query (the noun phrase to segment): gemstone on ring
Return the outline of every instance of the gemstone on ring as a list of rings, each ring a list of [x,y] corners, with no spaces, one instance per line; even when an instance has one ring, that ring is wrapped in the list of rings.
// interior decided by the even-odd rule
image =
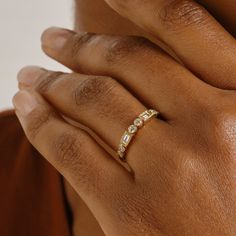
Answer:
[[[129,144],[131,140],[133,135],[126,131],[122,137],[121,139],[121,143],[125,146],[123,147],[127,147]]]
[[[148,110],[144,112],[141,114],[140,114],[139,118],[141,118],[145,123],[147,121],[152,117],[159,114],[157,111],[151,109],[149,110]]]
[[[117,153],[120,159],[125,162],[126,160],[125,155],[126,157],[126,152],[130,143],[135,136],[139,129],[150,120],[156,116],[160,115],[159,114],[159,112],[155,110],[151,109],[149,110],[147,110],[141,114],[134,120],[133,124],[128,127],[128,128],[124,133],[120,141],[119,147],[118,148]]]
[[[130,125],[132,126],[129,126],[128,131],[129,133],[134,134],[138,131],[138,127],[134,125]]]
[[[138,127],[142,127],[143,125],[143,120],[142,119],[138,117],[138,119],[137,117],[134,121],[134,125]]]

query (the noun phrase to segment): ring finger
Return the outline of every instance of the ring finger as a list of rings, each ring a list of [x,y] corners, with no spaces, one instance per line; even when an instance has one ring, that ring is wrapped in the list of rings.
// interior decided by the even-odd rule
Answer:
[[[43,69],[35,68],[30,67],[22,70],[19,74],[20,87],[25,88],[29,86],[34,88],[44,95],[49,102],[62,113],[88,127],[93,131],[115,150],[117,149],[121,138],[124,132],[133,122],[137,116],[146,110],[146,107],[117,82],[109,77],[99,77],[76,74],[66,74],[55,72],[50,72]],[[142,148],[148,138],[150,144],[150,137],[157,139],[162,139],[168,136],[170,126],[160,120],[154,119],[151,124],[145,126],[139,132],[136,138],[136,145],[131,145],[127,156],[129,164],[135,169],[140,168],[145,161],[138,158],[142,152]],[[34,84],[29,85],[29,81]]]

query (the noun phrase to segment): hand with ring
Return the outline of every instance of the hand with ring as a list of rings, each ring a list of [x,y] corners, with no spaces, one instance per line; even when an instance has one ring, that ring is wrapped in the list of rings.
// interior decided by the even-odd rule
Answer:
[[[170,1],[168,5],[161,1],[145,1],[135,8],[136,1],[107,0],[118,12],[133,21],[153,36],[159,38],[174,51],[181,63],[175,60],[155,44],[146,39],[133,36],[126,37],[78,33],[63,29],[52,28],[45,31],[42,38],[43,49],[51,57],[75,71],[71,73],[53,72],[45,69],[34,67],[24,68],[18,75],[20,91],[14,97],[16,112],[28,138],[36,149],[65,177],[90,208],[106,235],[118,236],[123,235],[153,235],[157,236],[172,235],[178,236],[187,235],[236,235],[236,118],[236,41],[202,6],[190,1]],[[117,150],[121,159],[126,161],[132,171],[128,171],[124,164],[117,159]],[[80,123],[81,127],[77,127],[66,121],[67,118]],[[162,9],[158,13],[152,9]]]

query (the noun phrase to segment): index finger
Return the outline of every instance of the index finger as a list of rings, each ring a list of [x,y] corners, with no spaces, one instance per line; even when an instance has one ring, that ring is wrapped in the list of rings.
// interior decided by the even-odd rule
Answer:
[[[173,49],[178,56],[188,68],[207,82],[217,87],[229,89],[236,89],[236,69],[236,44],[235,40],[201,5],[191,0],[132,0],[104,0],[120,14],[128,18],[149,33],[155,37],[160,38],[169,46]]]

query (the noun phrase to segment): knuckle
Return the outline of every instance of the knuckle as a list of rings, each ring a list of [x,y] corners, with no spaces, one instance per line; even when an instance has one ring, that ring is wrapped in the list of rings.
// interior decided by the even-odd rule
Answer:
[[[122,59],[125,59],[127,56],[132,55],[134,54],[132,53],[141,52],[139,51],[146,48],[145,45],[147,45],[148,41],[147,39],[140,37],[131,36],[127,36],[125,37],[119,37],[113,40],[109,47],[108,48],[105,55],[105,60],[108,64],[112,65],[113,63],[118,62]]]
[[[201,122],[200,122],[203,126],[201,130],[204,130],[203,133],[207,140],[207,144],[208,148],[214,146],[214,150],[217,152],[222,153],[224,152],[228,157],[234,145],[236,138],[236,129],[235,131],[236,123],[236,113],[234,108],[235,98],[234,94],[230,92],[221,90],[223,91],[218,91],[215,95],[211,96],[212,100],[201,102],[200,110],[198,112],[201,116]]]
[[[214,127],[214,130],[221,125],[223,121],[226,114],[223,110],[225,108],[223,108],[218,104],[214,102],[205,102],[200,104],[200,108],[198,112],[198,113],[202,115],[202,120],[204,121],[203,125],[208,124]]]
[[[124,95],[125,94],[123,89],[117,81],[110,77],[103,77],[89,77],[76,87],[75,88],[72,93],[72,97],[73,103],[75,107],[74,109],[78,111],[79,109],[80,116],[84,123],[88,122],[86,118],[88,113],[88,109],[96,112],[96,116],[100,119],[103,119],[109,117],[109,119],[115,121],[119,120],[119,123],[125,126],[129,125],[127,117],[125,114],[124,107],[123,103],[125,98]],[[133,110],[133,107],[129,108]]]
[[[124,93],[123,89],[116,80],[109,77],[93,77],[85,80],[77,87],[75,89],[72,94],[74,101],[75,105],[75,109],[80,111],[81,118],[86,116],[88,112],[88,109],[95,110],[98,118],[103,119],[108,116],[111,120],[115,121],[119,120],[120,123],[127,126],[127,117],[123,114],[125,113],[123,104],[124,98]],[[87,119],[84,118],[83,122],[87,122]]]
[[[219,108],[214,111],[208,112],[212,122],[214,132],[222,141],[225,140],[226,136],[228,138],[234,134],[234,136],[236,135],[235,132],[234,128],[236,124],[236,116],[232,110],[233,109],[223,108],[224,109],[217,107]],[[234,139],[236,138],[235,136]]]
[[[71,54],[72,56],[72,58],[77,58],[79,53],[83,47],[84,47],[89,44],[89,43],[93,41],[93,40],[96,36],[96,34],[87,32],[82,33],[84,34],[77,34],[73,37],[73,41],[71,45],[72,45],[71,50],[70,56]]]
[[[96,105],[97,103],[102,104],[106,103],[109,95],[112,95],[113,91],[116,87],[117,86],[117,82],[116,81],[109,77],[89,77],[86,79],[74,89],[73,95],[75,103],[75,104],[81,108],[88,105]]]
[[[62,72],[49,72],[44,75],[44,76],[39,79],[39,81],[36,86],[36,90],[40,92],[41,93],[45,93],[49,90],[56,80],[57,80],[63,76],[65,74]]]
[[[190,0],[168,0],[162,8],[159,13],[159,17],[163,26],[173,30],[175,31],[179,31],[180,29],[184,27],[184,28],[192,25],[197,25],[201,26],[201,25],[205,24],[207,18],[207,14],[205,9],[203,7],[196,3]]]

